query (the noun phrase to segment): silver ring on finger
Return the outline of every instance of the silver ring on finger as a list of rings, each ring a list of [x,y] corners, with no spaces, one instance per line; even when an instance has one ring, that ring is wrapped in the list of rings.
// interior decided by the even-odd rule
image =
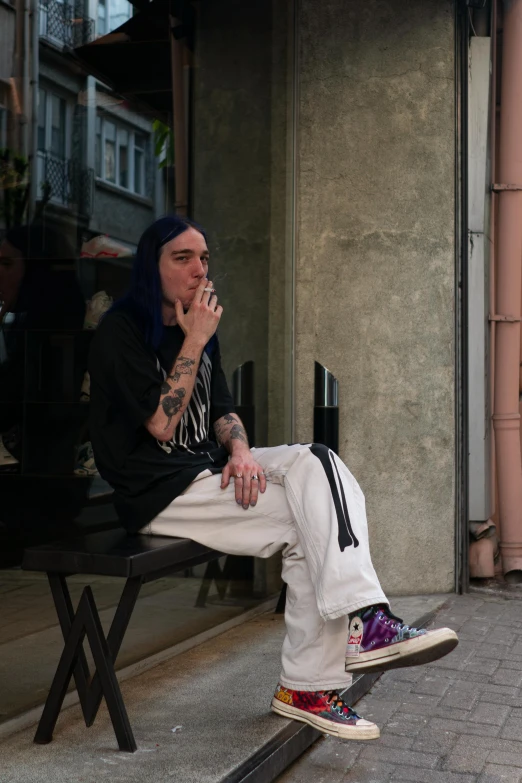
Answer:
[[[258,481],[258,476],[256,475],[252,475],[251,480],[252,481]]]
[[[242,474],[240,473],[238,474],[237,475],[236,473],[235,478],[241,479],[242,478]]]

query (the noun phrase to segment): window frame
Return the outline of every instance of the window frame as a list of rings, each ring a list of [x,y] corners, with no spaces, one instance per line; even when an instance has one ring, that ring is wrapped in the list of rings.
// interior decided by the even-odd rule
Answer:
[[[59,160],[66,161],[70,159],[71,155],[72,131],[72,107],[70,102],[62,92],[50,88],[45,85],[39,85],[39,101],[43,92],[45,97],[44,120],[44,136],[45,140],[43,150],[38,145],[38,152],[47,154]],[[51,121],[52,111],[52,97],[57,98],[65,104],[64,121],[65,123],[64,132],[63,158],[52,151],[52,125]],[[37,129],[41,127],[38,121]]]
[[[95,151],[96,179],[125,193],[149,200],[151,199],[147,184],[147,166],[151,157],[150,152],[151,134],[139,128],[134,127],[127,123],[121,122],[111,115],[98,113],[96,118]],[[105,156],[106,142],[112,140],[107,138],[107,124],[115,126],[115,148],[114,155],[115,165],[114,180],[108,179],[106,173]],[[126,133],[127,137],[127,186],[121,185],[120,156],[120,149]],[[135,163],[135,155],[136,149],[144,154],[141,166],[142,191],[136,190]],[[136,137],[143,139],[143,145],[136,145]],[[100,131],[98,133],[98,122]]]
[[[112,24],[111,19],[111,0],[103,0],[103,2],[98,0],[96,7],[96,32],[97,36],[102,36],[110,34],[118,26],[125,23],[121,21],[120,25]],[[100,30],[100,23],[99,8],[101,4],[105,9],[105,15],[104,24],[105,29],[102,33]],[[129,20],[133,15],[133,7],[131,1],[127,0],[130,13],[125,22]]]

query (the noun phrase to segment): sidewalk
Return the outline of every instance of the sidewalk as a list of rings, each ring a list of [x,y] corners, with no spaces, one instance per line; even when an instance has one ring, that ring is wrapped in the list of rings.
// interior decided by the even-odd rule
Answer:
[[[104,703],[93,726],[86,730],[78,703],[62,711],[57,722],[53,743],[37,746],[33,742],[35,726],[27,723],[23,730],[3,734],[0,724],[0,783],[96,783],[107,778],[113,783],[164,783],[237,783],[252,780],[253,764],[255,780],[272,780],[294,758],[315,739],[315,731],[271,713],[269,704],[280,673],[280,652],[285,633],[283,617],[270,611],[168,659],[144,671],[139,668],[150,664],[146,661],[137,664],[133,676],[122,682],[122,691],[139,749],[133,754],[119,752],[106,708]],[[394,607],[410,622],[445,605],[447,595],[405,597],[394,599]],[[272,776],[275,755],[278,767]]]
[[[451,596],[436,618],[436,625],[453,627],[459,633],[460,644],[451,654],[431,665],[412,669],[400,669],[383,675],[367,696],[355,708],[361,716],[377,723],[381,729],[381,740],[369,742],[345,742],[329,737],[322,738],[288,770],[278,778],[277,783],[380,783],[410,781],[417,783],[521,783],[522,777],[522,602],[474,594],[466,596]]]

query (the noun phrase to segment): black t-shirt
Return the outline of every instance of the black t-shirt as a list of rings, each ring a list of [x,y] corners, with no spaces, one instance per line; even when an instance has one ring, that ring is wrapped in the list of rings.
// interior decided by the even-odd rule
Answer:
[[[161,443],[149,433],[143,423],[158,409],[163,379],[171,372],[185,337],[179,326],[165,327],[163,341],[156,352],[145,343],[144,337],[133,318],[123,310],[107,314],[99,325],[91,347],[89,362],[90,382],[90,432],[96,464],[101,476],[115,489],[115,506],[123,525],[131,532],[135,532],[148,523],[182,493],[200,472],[206,469],[220,473],[228,458],[228,452],[215,441],[212,425],[219,418],[235,410],[221,365],[218,339],[215,335],[207,345],[201,359],[192,396],[171,441]]]

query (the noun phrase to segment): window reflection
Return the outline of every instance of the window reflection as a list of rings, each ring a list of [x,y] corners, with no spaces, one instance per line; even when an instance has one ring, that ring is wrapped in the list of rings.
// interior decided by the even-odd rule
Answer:
[[[114,80],[103,81],[76,62],[71,52],[126,23],[133,24],[133,5],[125,0],[98,0],[85,6],[65,0],[41,0],[25,50],[23,2],[0,2],[0,29],[12,31],[0,54],[0,339],[0,557],[1,577],[17,580],[23,547],[118,526],[109,488],[97,471],[88,429],[90,382],[86,369],[90,341],[102,315],[127,288],[138,237],[155,218],[176,208],[170,57],[167,52],[165,72],[153,72],[151,91],[159,84],[162,111],[148,104],[149,95],[120,94]],[[264,13],[250,16],[249,5],[219,0],[202,5],[201,25],[192,41],[182,41],[187,138],[188,211],[209,230],[213,260],[212,272],[226,310],[221,335],[230,387],[235,368],[255,360],[255,383],[239,400],[260,444],[287,441],[289,434],[283,416],[286,392],[282,380],[285,316],[283,298],[268,300],[269,279],[277,280],[277,295],[285,284],[286,135],[285,52],[285,3],[260,2]],[[148,642],[123,652],[129,662],[240,614],[277,590],[279,571],[245,558],[226,558],[207,569],[206,564],[157,584],[158,604],[173,620],[140,636]],[[23,617],[27,628],[39,632],[41,623],[53,624],[42,585],[32,616]],[[119,583],[100,580],[98,588],[106,605],[113,605],[120,588]],[[268,367],[267,340],[251,341],[252,329],[272,339],[275,372]],[[38,38],[38,57],[24,61],[24,54]],[[23,708],[32,705],[32,695],[25,691]],[[249,44],[253,29],[260,49]],[[136,74],[125,74],[128,87]]]

